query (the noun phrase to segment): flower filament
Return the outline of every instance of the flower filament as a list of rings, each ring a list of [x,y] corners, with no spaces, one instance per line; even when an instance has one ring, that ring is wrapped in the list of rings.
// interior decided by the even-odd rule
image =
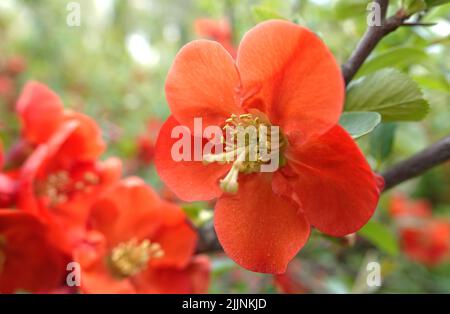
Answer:
[[[273,158],[278,159],[281,155],[281,151],[286,143],[284,139],[278,131],[278,127],[273,127],[265,116],[258,114],[249,113],[238,115],[233,114],[225,122],[223,129],[224,134],[221,138],[221,143],[225,145],[224,152],[213,154],[205,154],[202,161],[207,164],[212,162],[225,163],[232,163],[232,167],[226,176],[220,180],[220,186],[223,191],[230,193],[236,193],[238,189],[238,177],[239,173],[245,173],[247,174],[262,171],[262,166],[270,164]]]
[[[60,204],[67,202],[71,195],[76,192],[88,192],[91,187],[100,183],[100,178],[94,171],[85,171],[80,178],[73,178],[69,172],[64,170],[60,170],[50,174],[46,178],[43,182],[38,182],[37,187],[37,194],[39,195],[48,197],[50,205],[50,207],[54,207]]]

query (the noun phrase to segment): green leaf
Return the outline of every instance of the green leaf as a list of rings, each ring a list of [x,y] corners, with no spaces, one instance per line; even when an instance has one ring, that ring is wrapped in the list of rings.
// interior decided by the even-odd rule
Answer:
[[[339,124],[355,139],[367,134],[373,131],[376,126],[381,122],[381,115],[376,112],[345,112],[340,116]]]
[[[353,83],[348,87],[345,106],[345,111],[372,111],[379,112],[382,116],[383,121],[415,121],[423,119],[427,114],[429,106],[417,84],[407,75],[397,70],[388,68],[390,69],[384,69],[368,75]]]
[[[286,20],[286,18],[281,15],[273,10],[264,6],[255,6],[253,7],[252,8],[252,12],[254,17],[257,22],[261,22],[272,19],[281,19]]]
[[[399,251],[399,246],[396,238],[392,231],[387,227],[378,222],[370,221],[357,233],[362,237],[373,244],[381,250],[389,254],[394,256],[398,255]]]
[[[394,139],[395,132],[397,124],[393,123],[382,123],[371,133],[370,138],[370,154],[375,157],[378,162],[380,162],[385,159],[389,156],[392,150]]]
[[[450,3],[450,0],[425,0],[427,7],[430,8],[436,6],[442,5],[448,3]]]
[[[426,1],[424,0],[403,0],[403,6],[405,9],[408,15],[411,15],[418,12],[425,10],[427,7]]]
[[[364,64],[357,73],[356,78],[364,76],[368,74],[387,67],[394,67],[399,68],[415,63],[419,62],[426,59],[428,55],[422,50],[414,47],[397,47],[384,52],[372,58],[364,63]]]

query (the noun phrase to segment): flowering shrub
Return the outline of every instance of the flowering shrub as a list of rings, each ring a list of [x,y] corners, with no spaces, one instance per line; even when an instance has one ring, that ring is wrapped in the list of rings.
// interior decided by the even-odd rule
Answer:
[[[449,88],[448,1],[417,0],[399,1],[204,1],[77,1],[69,3],[53,0],[42,2],[12,0],[0,5],[0,247],[0,293],[135,294],[190,293],[424,293],[449,291],[450,257],[450,179]]]

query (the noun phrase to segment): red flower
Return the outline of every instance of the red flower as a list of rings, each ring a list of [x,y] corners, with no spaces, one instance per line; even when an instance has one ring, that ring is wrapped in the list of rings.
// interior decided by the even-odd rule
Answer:
[[[146,133],[139,137],[138,138],[137,146],[138,148],[137,155],[139,160],[145,164],[149,164],[153,162],[155,150],[155,144],[157,136],[161,127],[162,123],[159,119],[151,119],[147,125],[147,129]]]
[[[64,119],[64,110],[62,102],[56,94],[43,84],[31,81],[26,84],[17,102],[16,108],[22,123],[23,137],[31,143],[36,144],[42,143],[49,139],[52,136],[62,123]]]
[[[21,211],[6,209],[0,209],[0,293],[13,293],[20,290],[31,292],[54,289],[63,284],[67,259],[64,255],[53,246],[49,240],[46,227],[39,222],[34,216]]]
[[[220,43],[230,54],[233,58],[236,57],[236,49],[232,42],[233,37],[231,25],[229,23],[226,19],[217,20],[205,18],[201,18],[196,20],[194,26],[196,32],[198,36],[216,41]]]
[[[1,140],[0,143],[0,208],[5,208],[11,205],[13,200],[15,196],[16,188],[14,180],[8,175],[6,173],[2,173],[2,170],[4,161],[3,148]]]
[[[396,219],[405,218],[416,218],[423,217],[421,218],[431,217],[432,214],[431,209],[431,205],[428,201],[424,200],[411,201],[404,195],[400,193],[395,193],[392,197],[390,201],[389,210],[390,215]]]
[[[75,254],[82,268],[82,291],[86,293],[185,293],[206,292],[209,274],[208,260],[203,257],[192,258],[197,238],[181,209],[177,206],[161,199],[154,191],[138,178],[130,178],[124,180],[97,201],[92,208],[89,220],[89,232],[85,241],[80,245]]]
[[[267,21],[247,32],[240,44],[236,61],[216,42],[198,40],[188,44],[179,52],[169,73],[166,84],[166,95],[172,114],[162,128],[156,146],[155,164],[162,180],[182,199],[186,201],[218,199],[215,210],[215,226],[218,237],[226,253],[240,265],[254,271],[272,273],[284,273],[287,264],[307,241],[311,225],[330,235],[341,236],[356,232],[370,219],[376,207],[379,196],[379,189],[371,169],[360,150],[347,132],[336,124],[343,109],[344,84],[339,67],[330,52],[320,39],[310,31],[293,23],[282,21]],[[260,172],[263,161],[252,162],[238,158],[233,163],[211,162],[224,156],[213,155],[202,161],[174,161],[171,152],[173,144],[179,140],[171,137],[171,130],[178,125],[187,126],[194,135],[193,118],[202,118],[203,128],[210,126],[228,127],[232,124],[245,127],[250,125],[279,126],[281,131],[279,147],[273,146],[274,154],[279,153],[280,166],[275,173]]]
[[[450,258],[450,221],[434,218],[432,214],[431,204],[426,200],[410,200],[404,194],[396,193],[391,199],[389,209],[391,216],[395,218],[400,227],[400,239],[402,251],[411,259],[429,266],[433,266],[442,263]]]
[[[28,83],[18,103],[18,110],[23,119],[24,135],[30,142],[38,145],[22,167],[19,179],[18,205],[22,209],[37,215],[45,221],[52,221],[52,225],[59,226],[60,231],[68,237],[56,238],[64,246],[72,244],[82,234],[89,208],[101,192],[120,178],[121,170],[121,163],[118,159],[112,158],[102,162],[97,160],[105,147],[100,130],[94,121],[85,115],[68,111],[64,112],[59,97],[43,85],[38,83]]]
[[[429,266],[433,266],[449,260],[450,256],[450,222],[445,220],[431,219],[421,221],[421,222],[415,226],[405,227],[400,230],[402,249],[411,259]]]

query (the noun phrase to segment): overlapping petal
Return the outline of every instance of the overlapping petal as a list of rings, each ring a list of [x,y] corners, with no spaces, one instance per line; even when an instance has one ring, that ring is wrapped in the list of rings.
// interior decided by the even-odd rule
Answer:
[[[294,133],[300,141],[306,141],[311,137],[322,134],[336,124],[343,108],[344,92],[344,84],[339,67],[330,51],[322,41],[313,33],[307,29],[287,21],[269,21],[259,24],[250,30],[243,38],[238,49],[237,64],[244,92],[250,97],[243,106],[259,109],[267,113],[273,124],[281,127],[286,134]]]
[[[17,102],[17,106],[16,108],[22,123],[23,131],[23,136],[30,142],[34,144],[42,143],[49,139],[59,127],[63,120],[63,114],[64,110],[63,105],[58,95],[57,95],[45,85],[38,82],[32,81],[26,84]]]
[[[233,113],[238,114],[243,111],[238,106],[236,92],[240,85],[239,78],[233,59],[229,54],[219,43],[206,40],[196,40],[185,45],[178,53],[168,74],[166,85],[166,97],[172,113],[177,121],[193,130],[194,118],[202,118],[203,127],[210,125],[222,126],[225,120]]]
[[[172,149],[174,145],[179,139],[171,136],[173,129],[180,125],[172,115],[164,124],[160,132],[156,145],[155,165],[159,175],[168,187],[181,199],[186,201],[205,200],[209,200],[218,197],[222,192],[219,187],[218,180],[224,177],[229,170],[231,166],[214,163],[206,165],[201,161],[193,161],[176,161],[172,153]],[[191,147],[194,150],[194,137],[190,137]],[[193,153],[189,152],[190,156]]]
[[[335,236],[343,236],[357,231],[370,219],[376,208],[380,192],[374,175],[364,156],[349,134],[339,126],[336,126],[316,140],[301,146],[291,146],[287,154],[288,162],[296,174],[296,178],[290,178],[291,185],[294,191],[298,196],[307,219],[310,223],[324,233]]]

